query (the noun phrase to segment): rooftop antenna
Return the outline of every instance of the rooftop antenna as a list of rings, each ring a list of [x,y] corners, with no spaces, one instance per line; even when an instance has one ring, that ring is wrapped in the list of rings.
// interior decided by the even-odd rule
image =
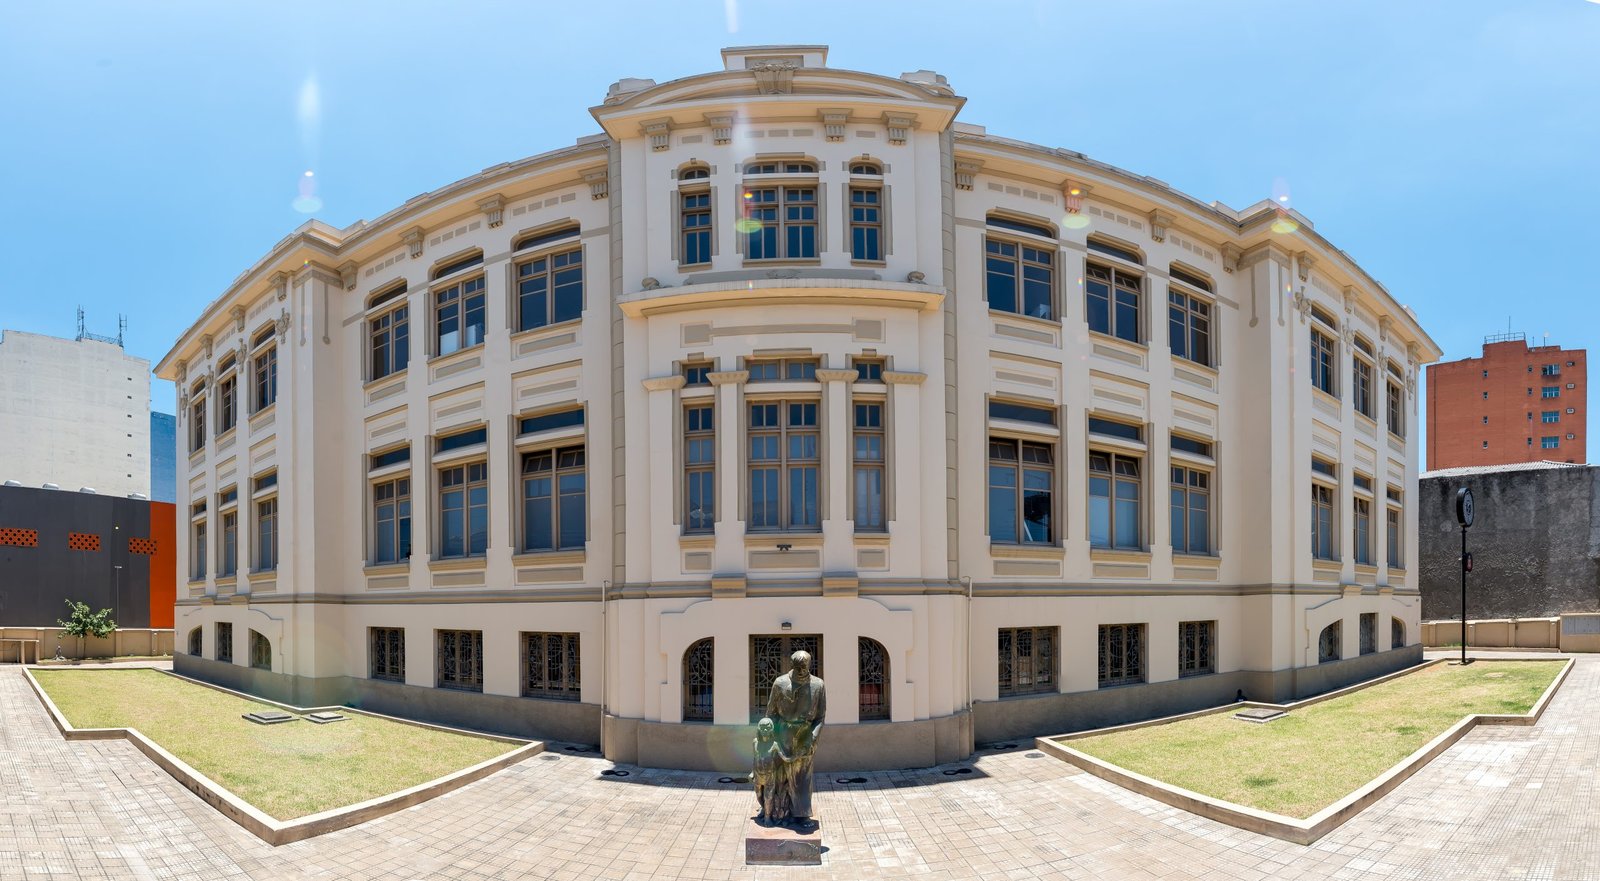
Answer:
[[[77,308],[77,332],[76,341],[91,340],[115,345],[122,349],[124,345],[124,340],[127,324],[127,318],[125,314],[119,314],[119,334],[115,337],[94,334],[86,332],[85,310],[80,304]]]

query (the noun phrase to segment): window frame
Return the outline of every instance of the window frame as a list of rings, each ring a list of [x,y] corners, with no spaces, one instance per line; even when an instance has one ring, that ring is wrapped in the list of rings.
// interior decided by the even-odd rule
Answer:
[[[825,248],[823,217],[823,188],[817,175],[817,164],[808,160],[758,160],[745,166],[740,188],[737,237],[741,257],[745,262],[762,265],[786,262],[810,263],[819,261]],[[791,254],[789,244],[791,230],[807,229],[811,231],[812,254]],[[774,229],[773,254],[754,255],[753,242],[769,228]],[[789,218],[791,208],[804,210],[808,206],[810,218]],[[773,191],[775,198],[770,202],[753,198],[757,192]],[[772,225],[768,227],[766,218],[755,218],[753,211],[772,212]],[[811,195],[808,201],[795,194],[808,189]],[[761,177],[769,174],[773,176],[772,180],[749,180],[751,176]],[[749,228],[750,221],[757,221],[755,228]]]
[[[1180,621],[1178,627],[1178,675],[1180,679],[1217,673],[1216,653],[1217,649],[1216,633],[1218,622],[1214,620],[1202,621]]]
[[[365,317],[368,382],[373,382],[408,370],[410,363],[410,301],[403,284],[397,288],[375,295]],[[379,364],[378,355],[381,347],[384,354],[383,363]]]
[[[368,679],[404,683],[406,678],[405,657],[406,627],[386,627],[368,626]],[[380,643],[388,642],[388,637],[397,637],[393,644],[383,646],[380,652]]]
[[[1387,431],[1398,438],[1405,438],[1406,409],[1404,403],[1404,393],[1401,385],[1394,377],[1386,378],[1387,396],[1387,410],[1388,422]]]
[[[260,345],[251,355],[251,402],[250,415],[258,414],[275,405],[277,397],[278,345],[270,341]]]
[[[745,489],[748,507],[747,533],[820,533],[825,515],[823,494],[826,475],[823,453],[824,433],[824,414],[821,399],[804,393],[770,398],[764,397],[748,398],[744,401]],[[777,525],[756,525],[756,476],[757,469],[764,471],[776,469],[778,484]],[[812,469],[815,489],[815,524],[797,524],[794,520],[792,484],[796,470]],[[759,437],[777,437],[777,459],[755,459],[753,442]],[[815,458],[791,456],[790,445],[792,438],[810,436],[815,440]],[[754,408],[776,405],[779,426],[754,426]],[[796,406],[813,408],[815,420],[812,425],[792,426],[790,421]]]
[[[718,458],[717,407],[713,398],[696,398],[683,402],[683,446],[682,450],[683,480],[683,533],[687,535],[705,535],[714,533],[717,516],[717,462]],[[701,499],[710,506],[700,515],[695,514],[696,483],[703,483],[700,489],[705,491]],[[696,460],[696,450],[703,441],[710,453],[708,461]],[[707,413],[702,422],[689,414],[701,411]]]
[[[435,629],[435,682],[436,688],[479,693],[483,692],[483,630],[444,629]],[[473,667],[467,676],[462,676],[459,670],[464,660]],[[455,671],[447,680],[447,656],[452,662],[449,667]],[[446,648],[446,634],[450,635],[451,649]],[[462,637],[466,637],[467,647],[463,648]]]
[[[1376,413],[1374,387],[1375,364],[1358,352],[1351,357],[1352,371],[1352,405],[1357,413],[1374,420]]]
[[[238,420],[238,369],[235,361],[230,361],[225,373],[218,377],[216,384],[216,418],[215,432],[219,439],[236,428]]]
[[[216,625],[216,637],[214,647],[214,659],[219,662],[233,664],[233,622],[219,621]]]
[[[279,546],[281,531],[279,525],[280,508],[279,496],[275,493],[251,499],[255,526],[255,539],[252,543],[253,572],[263,572],[276,571],[281,560]],[[270,511],[263,512],[270,504]]]
[[[1097,688],[1102,689],[1142,684],[1148,681],[1147,625],[1143,623],[1099,624],[1097,654],[1098,663],[1097,676]],[[1114,663],[1114,637],[1120,634],[1122,639],[1121,663]]]
[[[1014,547],[1054,547],[1060,545],[1061,537],[1058,521],[1060,465],[1057,450],[1059,439],[995,433],[992,429],[987,438],[987,456],[985,474],[986,532],[991,546]],[[1029,539],[1027,504],[1027,472],[1043,472],[1048,476],[1045,485],[1049,500],[1045,523],[1046,535],[1041,539]],[[997,538],[995,527],[997,513],[994,501],[996,490],[1010,491],[1012,497],[1011,508],[1013,512],[1013,538]],[[1047,470],[1038,459],[1027,459],[1025,451],[1030,447],[1044,450],[1049,458]],[[1012,482],[1008,485],[995,483],[996,468],[1010,471]],[[1008,446],[1015,454],[1013,458],[996,457],[995,452],[998,445]]]
[[[206,418],[208,401],[206,382],[201,380],[191,387],[187,428],[189,432],[189,452],[191,456],[204,450],[208,440],[206,432]]]
[[[572,240],[562,237],[527,253],[518,253],[512,263],[513,334],[520,334],[573,324],[582,320],[587,301],[587,275],[584,250],[581,239]],[[573,284],[571,280],[557,284],[557,278],[563,273],[570,273],[576,268],[577,308],[576,315],[557,319],[557,290]],[[544,279],[544,323],[528,324],[525,297],[531,295],[523,291],[524,284],[536,279]],[[544,268],[536,271],[530,268],[542,263]],[[566,258],[560,266],[556,264]]]
[[[707,170],[707,177],[686,180],[680,176],[680,183],[677,193],[677,209],[678,263],[680,269],[710,266],[715,258],[716,230],[714,198],[709,178],[709,169],[700,166],[692,170]],[[703,254],[704,260],[689,260],[691,239],[703,239]],[[703,219],[703,224],[690,225],[690,218]],[[697,200],[696,204],[690,205],[690,198]]]
[[[1313,560],[1340,562],[1338,507],[1338,465],[1313,457],[1313,464],[1322,463],[1329,471],[1320,471],[1313,467],[1310,498],[1312,506],[1311,524],[1312,532],[1311,550]],[[1320,539],[1326,539],[1329,555],[1325,556],[1320,553]],[[1327,527],[1325,532],[1319,528],[1325,523]]]
[[[484,345],[487,329],[487,317],[486,274],[479,270],[459,278],[453,278],[430,286],[429,295],[432,324],[433,358],[443,358]],[[448,351],[444,350],[444,332],[445,313],[448,308],[455,311],[454,319],[458,324],[455,332],[460,335],[456,345]],[[468,314],[474,312],[478,315],[478,339],[468,345]],[[444,299],[448,295],[454,295],[448,305]]]
[[[557,553],[586,550],[588,541],[588,522],[591,511],[588,498],[587,445],[584,438],[570,438],[517,450],[518,472],[518,554]],[[529,515],[530,500],[546,497],[549,505],[550,547],[535,547],[530,540],[531,519]],[[575,544],[567,544],[568,537],[562,527],[563,506],[572,504],[570,498],[580,494],[581,517],[579,523],[581,534]],[[541,479],[549,480],[550,484],[548,496],[529,498],[529,482]],[[576,494],[565,491],[562,486],[564,478],[581,477],[581,493]],[[529,463],[543,456],[549,456],[550,469],[530,472]],[[576,455],[576,464],[565,458]]]
[[[1328,624],[1319,632],[1318,641],[1318,664],[1334,662],[1342,659],[1342,619],[1336,619]]]
[[[884,399],[863,397],[851,400],[850,451],[851,476],[850,491],[850,513],[857,533],[881,533],[887,531],[889,499],[888,436],[888,402]],[[871,480],[875,474],[877,493],[874,518],[869,508],[867,518],[862,516],[865,499],[863,479]],[[876,409],[877,425],[863,425],[863,415],[869,415]],[[871,455],[870,445],[875,440],[877,444],[876,456]],[[863,455],[862,441],[868,441],[867,455]]]
[[[265,670],[270,672],[272,668],[271,647],[271,642],[266,636],[253,629],[248,629],[248,654],[249,666],[253,669]]]
[[[886,228],[887,202],[887,188],[879,181],[864,181],[852,180],[846,186],[846,233],[851,262],[872,265],[881,265],[886,262],[887,254]],[[862,232],[862,240],[871,239],[870,233],[876,232],[876,256],[865,256],[857,250],[857,230]],[[875,200],[857,205],[856,194],[875,196]],[[873,214],[875,219],[858,219],[858,209],[863,212]]]
[[[208,552],[207,544],[209,540],[207,524],[207,511],[205,501],[191,504],[191,510],[189,536],[190,544],[190,557],[189,564],[191,582],[205,580],[208,575]]]
[[[1058,240],[1036,236],[1008,227],[999,227],[1006,232],[998,234],[992,225],[984,230],[983,288],[985,305],[991,312],[1055,323],[1060,322],[1059,271],[1060,246]],[[990,264],[995,261],[1003,262],[1011,267],[1010,277],[1015,308],[1008,309],[994,304],[990,280],[995,277]],[[1046,314],[1040,315],[1029,311],[1029,268],[1046,273],[1044,281],[1046,292],[1044,306]],[[1028,258],[1029,251],[1049,258],[1043,261]],[[996,248],[1013,248],[1009,256]]]
[[[524,698],[573,702],[581,701],[581,636],[578,632],[520,631],[519,636],[521,694]],[[551,686],[550,650],[552,641],[559,641],[559,684]],[[542,677],[534,677],[534,658],[539,657]]]
[[[858,722],[891,722],[892,676],[892,663],[887,649],[880,641],[861,634],[858,638],[858,697],[857,702]],[[875,655],[878,663],[869,663]],[[870,691],[874,686],[877,690],[876,695]]]
[[[1168,278],[1168,314],[1169,350],[1173,356],[1204,367],[1215,368],[1216,348],[1213,342],[1215,331],[1215,300],[1194,291],[1187,285],[1174,283],[1175,279]],[[1204,359],[1194,357],[1197,337],[1206,349]],[[1183,341],[1182,352],[1174,341],[1174,334],[1181,333]],[[1203,321],[1205,325],[1202,329],[1196,327],[1196,321]],[[1181,322],[1176,314],[1182,312]]]
[[[1386,561],[1388,570],[1405,570],[1404,553],[1404,520],[1403,507],[1395,504],[1385,505],[1386,517]]]
[[[1375,566],[1373,551],[1373,521],[1372,517],[1373,499],[1360,493],[1354,493],[1352,503],[1353,555],[1355,564],[1361,566]]]
[[[1059,665],[1060,661],[1060,628],[1055,626],[1038,627],[1003,627],[997,629],[997,684],[999,698],[1060,693]],[[1027,682],[1020,682],[1023,659],[1027,661]],[[1025,655],[1020,648],[1024,632],[1027,636],[1028,650]]]
[[[1142,552],[1148,550],[1148,533],[1144,500],[1145,473],[1145,454],[1118,448],[1094,446],[1088,449],[1087,478],[1087,522],[1091,550],[1126,551]],[[1131,545],[1122,543],[1118,536],[1120,520],[1117,510],[1121,502],[1133,501],[1137,507],[1134,518],[1136,541]],[[1106,529],[1108,538],[1107,542],[1095,542],[1096,501],[1097,497],[1106,499]],[[1125,462],[1132,462],[1137,472],[1136,477],[1132,479],[1136,486],[1136,495],[1131,499],[1123,498],[1119,493],[1119,488],[1130,482],[1130,478],[1121,472],[1120,466]],[[1100,480],[1109,480],[1107,487],[1108,493],[1102,496],[1095,495],[1095,483]],[[1096,456],[1107,457],[1108,470],[1095,470]]]
[[[488,516],[490,484],[488,477],[488,462],[486,457],[470,457],[434,465],[435,487],[433,513],[437,525],[433,531],[439,553],[433,558],[440,560],[456,560],[485,559],[491,531]],[[448,495],[460,492],[461,542],[462,552],[458,554],[447,554],[447,514],[445,506]],[[474,509],[481,510],[484,547],[475,551],[471,542]],[[457,484],[446,484],[446,474],[461,471],[461,481]],[[479,505],[472,502],[473,489],[482,489],[482,501]],[[473,478],[475,468],[482,469],[481,477]]]
[[[1335,398],[1339,398],[1338,369],[1339,355],[1333,334],[1314,326],[1309,329],[1310,380],[1313,388]]]
[[[681,706],[680,720],[685,723],[700,723],[715,724],[715,637],[705,637],[691,642],[685,649],[680,664]]]
[[[408,562],[414,549],[411,527],[415,500],[412,473],[409,462],[404,469],[393,472],[385,472],[369,479],[369,495],[373,530],[369,559],[374,566],[399,565]],[[385,519],[389,520],[394,558],[385,560],[382,550]],[[393,513],[387,518],[382,514],[385,507],[392,507]],[[392,492],[387,498],[381,496],[380,491],[388,487]]]
[[[1216,556],[1214,517],[1215,506],[1213,496],[1215,479],[1213,469],[1201,467],[1173,457],[1169,462],[1169,539],[1174,554],[1190,556]],[[1203,549],[1195,550],[1191,535],[1195,511],[1192,500],[1197,496],[1205,500],[1204,509],[1202,513],[1206,531]],[[1179,518],[1177,511],[1182,507],[1183,547],[1179,547],[1173,525]],[[1191,480],[1196,476],[1204,478],[1203,484],[1197,490]],[[1174,494],[1183,492],[1183,501],[1181,505],[1177,502]],[[1179,482],[1180,471],[1183,482]]]

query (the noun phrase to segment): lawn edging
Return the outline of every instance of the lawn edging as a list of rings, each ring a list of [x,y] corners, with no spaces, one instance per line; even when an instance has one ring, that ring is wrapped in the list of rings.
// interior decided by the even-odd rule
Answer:
[[[1253,707],[1263,707],[1290,711],[1369,687],[1447,661],[1440,658],[1365,682],[1296,702],[1282,704],[1248,701],[1130,724],[1065,735],[1035,738],[1035,747],[1094,776],[1153,799],[1227,825],[1303,845],[1312,844],[1382,798],[1479,724],[1527,726],[1535,725],[1576,662],[1569,657],[1534,706],[1526,714],[1470,714],[1365,785],[1308,818],[1298,819],[1214,798],[1128,770],[1069,747],[1063,742]],[[1539,659],[1504,659],[1539,663]]]
[[[160,671],[184,681],[202,685],[299,714],[328,710],[357,714],[508,743],[519,743],[520,747],[442,777],[375,798],[288,821],[278,820],[253,806],[133,728],[75,728],[35,678],[31,666],[23,668],[26,679],[66,741],[126,739],[161,768],[217,811],[270,845],[277,846],[344,829],[411,807],[462,787],[544,751],[544,742],[462,730],[387,716],[348,707],[299,708],[211,686],[167,671]]]

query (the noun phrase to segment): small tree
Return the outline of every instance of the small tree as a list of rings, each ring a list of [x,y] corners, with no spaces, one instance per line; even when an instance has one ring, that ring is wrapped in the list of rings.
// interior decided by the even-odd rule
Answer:
[[[69,600],[65,600],[70,610],[69,618],[65,620],[58,619],[58,623],[63,629],[66,635],[79,637],[81,658],[84,654],[84,637],[89,636],[105,638],[115,631],[117,627],[110,609],[103,609],[98,612],[92,612],[88,604]]]

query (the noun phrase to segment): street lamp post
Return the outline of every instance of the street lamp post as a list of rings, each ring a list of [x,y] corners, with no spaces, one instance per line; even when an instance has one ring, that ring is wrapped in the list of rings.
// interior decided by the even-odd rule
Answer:
[[[1471,662],[1467,657],[1467,577],[1472,568],[1472,558],[1467,547],[1467,531],[1473,523],[1475,514],[1474,500],[1470,488],[1463,487],[1458,490],[1456,497],[1456,514],[1461,530],[1461,548],[1460,567],[1461,589],[1461,653],[1460,664],[1465,665]]]

